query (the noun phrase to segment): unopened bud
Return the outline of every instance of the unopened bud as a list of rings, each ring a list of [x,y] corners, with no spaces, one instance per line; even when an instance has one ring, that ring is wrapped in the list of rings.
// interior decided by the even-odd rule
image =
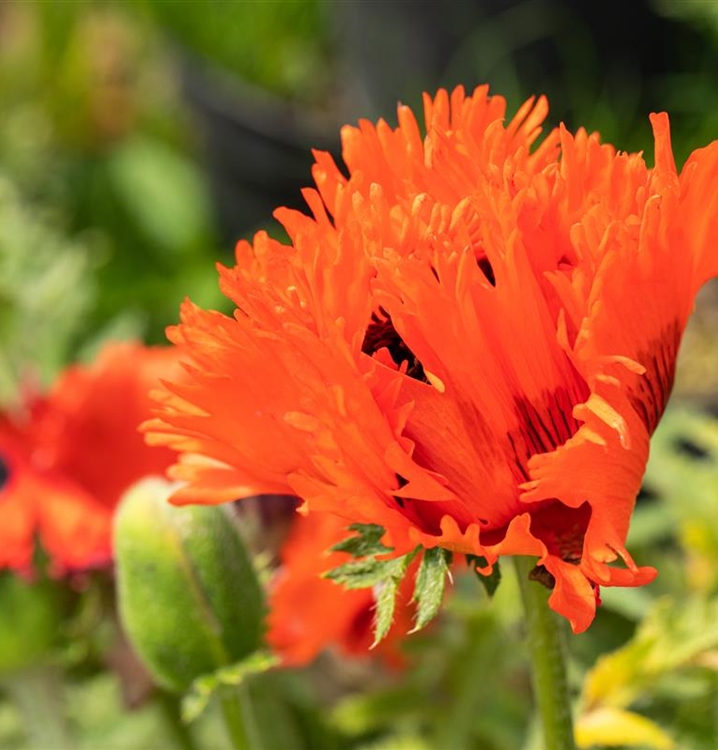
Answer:
[[[115,546],[120,614],[126,631],[138,654],[159,684],[176,691],[185,691],[196,678],[244,658],[260,647],[262,639],[263,594],[251,561],[241,539],[224,508],[216,506],[173,506],[167,501],[174,487],[160,479],[146,479],[130,490],[122,501],[115,519]]]

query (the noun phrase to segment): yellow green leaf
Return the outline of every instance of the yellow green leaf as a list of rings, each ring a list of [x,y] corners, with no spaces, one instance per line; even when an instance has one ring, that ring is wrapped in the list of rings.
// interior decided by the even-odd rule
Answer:
[[[634,747],[651,748],[657,750],[669,750],[675,747],[673,739],[659,726],[649,719],[633,712],[613,707],[602,707],[581,716],[576,723],[575,734],[577,746],[582,749],[598,746],[619,747]]]

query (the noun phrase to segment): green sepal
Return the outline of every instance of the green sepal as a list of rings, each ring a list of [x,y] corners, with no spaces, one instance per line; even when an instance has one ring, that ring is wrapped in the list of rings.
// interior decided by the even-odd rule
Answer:
[[[247,678],[267,671],[280,664],[281,659],[269,650],[258,650],[238,662],[221,668],[211,673],[202,676],[194,680],[187,694],[183,697],[181,712],[183,722],[190,723],[200,716],[204,711],[215,693],[224,687],[236,687],[242,684]]]
[[[427,625],[437,614],[442,603],[444,594],[447,577],[451,576],[450,567],[453,557],[451,552],[442,548],[436,547],[425,550],[416,578],[415,587],[412,600],[417,603],[417,609],[415,625],[411,633],[417,632]]]
[[[349,537],[331,548],[332,551],[345,552],[357,558],[390,553],[393,549],[385,546],[381,541],[385,533],[385,529],[380,525],[355,523],[348,527],[349,531],[357,532],[355,536]]]
[[[485,567],[489,563],[484,557],[472,555],[466,555],[467,564],[472,568],[485,589],[489,597],[493,597],[501,581],[501,570],[498,560],[493,565],[491,573],[484,575],[478,569],[478,567]]]

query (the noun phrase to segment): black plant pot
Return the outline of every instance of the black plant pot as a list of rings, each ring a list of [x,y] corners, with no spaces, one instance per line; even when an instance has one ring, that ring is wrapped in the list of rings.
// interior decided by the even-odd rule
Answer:
[[[179,58],[183,93],[195,116],[202,142],[220,230],[224,240],[231,243],[269,222],[274,209],[280,206],[305,208],[300,189],[311,184],[312,149],[327,150],[336,155],[340,152],[338,118],[311,113],[294,104],[284,101],[225,72],[211,67],[183,53]]]

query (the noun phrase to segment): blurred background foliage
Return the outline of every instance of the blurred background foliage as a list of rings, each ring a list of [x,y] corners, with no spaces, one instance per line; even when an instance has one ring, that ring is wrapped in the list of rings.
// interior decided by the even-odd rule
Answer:
[[[309,183],[310,148],[318,146],[338,152],[338,127],[361,116],[393,118],[397,99],[416,106],[422,89],[487,82],[515,108],[531,93],[546,92],[551,104],[550,124],[583,125],[626,150],[653,152],[647,113],[664,109],[670,113],[677,160],[718,137],[718,4],[699,0],[611,1],[587,4],[544,0],[466,2],[252,1],[158,2],[25,2],[11,0],[0,5],[0,406],[11,408],[21,388],[48,386],[64,364],[91,356],[106,338],[137,338],[160,343],[185,294],[203,306],[227,309],[216,287],[215,261],[230,263],[233,242],[270,223],[271,207],[281,204],[301,205],[298,188]],[[582,746],[715,748],[718,726],[718,298],[715,284],[703,290],[681,354],[675,399],[655,438],[651,461],[632,527],[630,545],[639,563],[655,565],[662,574],[649,589],[605,591],[601,615],[587,634],[571,639],[572,673]],[[530,684],[519,642],[521,626],[512,576],[507,576],[490,606],[473,576],[457,574],[453,593],[437,627],[407,640],[408,667],[404,673],[382,670],[370,662],[345,663],[330,653],[311,667],[256,691],[286,696],[279,730],[287,747],[307,747],[320,736],[337,748],[531,748]],[[187,731],[172,720],[176,699],[150,691],[142,680],[108,670],[108,655],[122,647],[110,607],[87,581],[73,590],[33,596],[7,577],[0,579],[0,662],[23,648],[17,637],[33,632],[39,661],[49,661],[65,685],[65,711],[77,748],[223,747],[225,740],[211,710]],[[43,737],[28,737],[20,708],[27,703],[8,678],[0,683],[0,749],[42,745]],[[33,711],[41,718],[44,692],[37,688]]]

